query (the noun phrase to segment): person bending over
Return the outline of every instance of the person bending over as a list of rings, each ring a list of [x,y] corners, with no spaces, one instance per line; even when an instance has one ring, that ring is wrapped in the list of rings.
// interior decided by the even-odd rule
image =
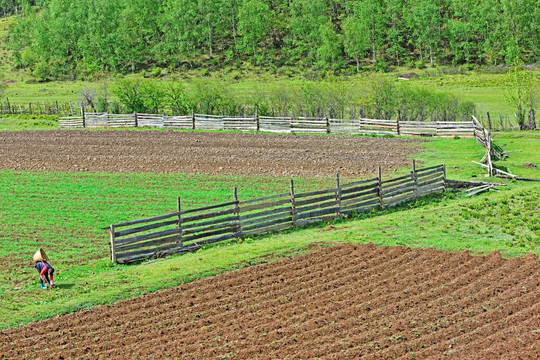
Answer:
[[[49,285],[51,289],[54,287],[53,278],[54,272],[54,268],[44,260],[43,260],[36,262],[35,266],[38,271],[40,275],[40,285],[42,289],[46,288],[45,282]]]

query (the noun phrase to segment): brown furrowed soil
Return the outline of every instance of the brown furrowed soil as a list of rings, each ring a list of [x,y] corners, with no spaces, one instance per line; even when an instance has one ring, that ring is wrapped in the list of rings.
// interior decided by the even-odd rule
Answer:
[[[36,131],[0,132],[0,169],[43,171],[77,171],[143,173],[195,173],[217,175],[261,175],[307,177],[342,175],[348,177],[358,177],[375,174],[379,164],[386,173],[410,164],[410,155],[420,151],[420,140],[341,136],[222,133],[164,131],[59,131]]]
[[[369,244],[323,248],[308,254],[227,273],[216,277],[201,279],[177,288],[25,326],[0,332],[0,358],[51,359],[156,359],[171,358],[194,359],[315,359],[437,359],[444,358],[475,359],[538,359],[540,355],[540,262],[532,255],[522,259],[503,260],[497,252],[485,257],[473,257],[465,252],[455,253],[398,247],[384,248]]]

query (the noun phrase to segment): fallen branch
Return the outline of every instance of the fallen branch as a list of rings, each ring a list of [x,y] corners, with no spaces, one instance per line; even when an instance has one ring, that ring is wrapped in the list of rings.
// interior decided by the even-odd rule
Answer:
[[[472,191],[465,195],[468,197],[469,197],[476,194],[486,191],[491,189],[494,185],[486,185],[481,187],[470,189],[475,191]],[[477,189],[477,190],[473,190],[475,189]]]
[[[502,186],[506,186],[506,184],[498,183],[491,183],[476,181],[467,181],[451,180],[447,179],[446,182],[446,187],[449,188],[465,188],[476,187],[486,185]]]
[[[494,176],[501,178],[511,178],[516,180],[527,181],[540,182],[540,179],[528,178],[519,177],[514,175],[515,176],[510,176],[502,174],[497,174]]]

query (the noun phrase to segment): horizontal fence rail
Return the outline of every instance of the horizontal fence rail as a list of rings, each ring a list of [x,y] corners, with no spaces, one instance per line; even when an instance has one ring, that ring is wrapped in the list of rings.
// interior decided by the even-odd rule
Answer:
[[[59,128],[108,127],[152,127],[182,129],[256,131],[283,133],[362,134],[387,135],[404,135],[450,137],[458,136],[463,137],[475,137],[477,126],[472,122],[461,121],[443,122],[413,121],[366,119],[339,119],[296,117],[268,117],[264,116],[244,117],[237,117],[214,115],[194,114],[186,116],[171,116],[151,114],[110,114],[84,113],[79,116],[60,117],[59,122]]]
[[[316,223],[376,209],[383,209],[433,193],[446,191],[446,165],[440,165],[417,169],[413,160],[413,168],[409,174],[390,179],[383,179],[379,168],[378,177],[342,185],[337,175],[335,188],[302,193],[296,193],[291,179],[289,192],[266,197],[244,201],[240,201],[235,187],[232,201],[220,204],[189,210],[182,210],[179,198],[177,211],[167,214],[110,225],[110,246],[112,262],[125,263],[192,251],[199,249],[204,245],[240,237],[253,235]]]

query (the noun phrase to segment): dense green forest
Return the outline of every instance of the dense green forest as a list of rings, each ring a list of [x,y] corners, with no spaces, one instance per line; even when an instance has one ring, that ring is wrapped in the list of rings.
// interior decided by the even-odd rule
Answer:
[[[215,0],[0,0],[0,8],[4,14],[18,12],[18,19],[10,34],[10,42],[16,66],[30,69],[37,78],[59,78],[68,75],[82,77],[104,71],[123,73],[167,67],[172,70],[201,67],[207,69],[239,68],[243,66],[263,67],[271,72],[286,74],[289,67],[318,71],[338,71],[345,73],[372,66],[384,72],[391,66],[421,67],[425,66],[467,64],[467,66],[508,64],[519,58],[528,63],[540,60],[540,2],[534,0]]]

